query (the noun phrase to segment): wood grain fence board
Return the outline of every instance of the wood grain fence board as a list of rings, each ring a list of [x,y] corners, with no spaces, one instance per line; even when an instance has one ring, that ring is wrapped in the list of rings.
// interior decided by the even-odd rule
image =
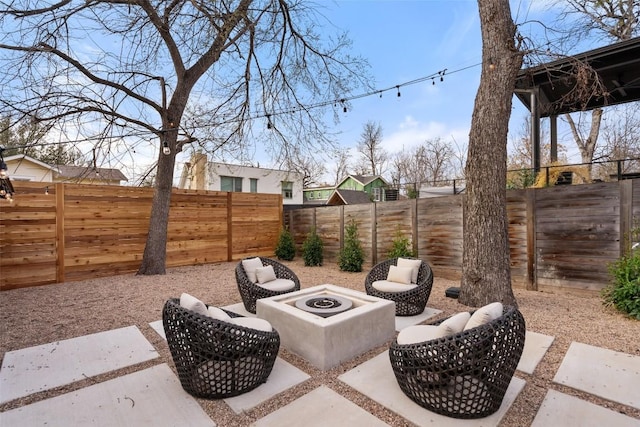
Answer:
[[[323,242],[323,256],[324,262],[333,262],[337,261],[341,245],[340,237],[341,233],[340,225],[341,223],[341,208],[338,206],[329,206],[331,207],[316,208],[316,232]]]
[[[388,258],[388,253],[391,249],[395,238],[398,233],[402,236],[408,238],[413,247],[413,241],[412,243],[413,232],[412,228],[413,224],[413,200],[403,200],[399,201],[393,201],[375,204],[376,211],[377,255],[377,259],[381,261]]]
[[[436,198],[418,199],[417,203],[418,219],[418,256],[434,266],[445,266],[450,269],[461,270],[462,262],[462,230],[463,226],[462,213],[462,196],[446,196]]]

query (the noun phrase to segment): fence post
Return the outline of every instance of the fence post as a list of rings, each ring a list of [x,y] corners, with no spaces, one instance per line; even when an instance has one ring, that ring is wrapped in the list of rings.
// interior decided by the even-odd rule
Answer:
[[[619,239],[620,245],[620,256],[628,254],[631,249],[631,231],[633,226],[632,209],[633,187],[634,180],[628,179],[630,180],[624,180],[618,181],[619,187],[620,219]]]
[[[64,222],[65,214],[65,206],[64,183],[55,183],[56,223],[56,282],[61,283],[65,281],[65,226]]]
[[[535,216],[536,206],[535,189],[530,188],[525,190],[526,210],[526,219],[527,223],[526,228],[527,240],[526,244],[527,254],[527,268],[526,289],[536,291],[538,290],[536,266],[536,214]]]
[[[418,241],[418,198],[411,200],[412,208],[411,210],[412,214],[411,222],[412,234],[412,248],[413,252],[417,258],[419,258],[418,249],[419,248]]]
[[[233,223],[232,221],[233,215],[232,202],[233,204],[232,196],[233,192],[228,192],[226,201],[227,205],[227,261],[233,261]]]
[[[372,265],[377,265],[377,208],[376,210],[377,203],[371,203],[371,238],[372,252],[371,257]]]

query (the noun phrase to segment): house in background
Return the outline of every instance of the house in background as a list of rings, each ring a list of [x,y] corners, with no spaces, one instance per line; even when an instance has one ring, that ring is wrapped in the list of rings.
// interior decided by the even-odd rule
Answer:
[[[237,165],[214,162],[208,162],[206,153],[195,153],[190,162],[186,162],[181,175],[178,187],[184,189],[237,192],[245,192],[275,194],[282,194],[284,205],[301,205],[303,200],[303,175],[297,172]]]
[[[380,176],[347,175],[337,186],[327,186],[308,188],[304,189],[304,205],[342,205],[366,203],[393,200],[398,200],[398,191],[389,187],[388,183]]]
[[[70,165],[50,165],[29,156],[22,154],[9,156],[4,159],[7,166],[7,173],[12,181],[17,182],[22,181],[43,182],[52,183],[63,182],[98,185],[121,185],[121,182],[128,180],[124,174],[118,169],[106,168],[99,168]]]

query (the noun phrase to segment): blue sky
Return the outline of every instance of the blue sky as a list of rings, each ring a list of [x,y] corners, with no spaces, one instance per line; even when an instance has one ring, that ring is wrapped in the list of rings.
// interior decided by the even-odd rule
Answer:
[[[339,144],[345,147],[354,148],[367,121],[379,122],[383,129],[383,145],[388,152],[395,152],[419,144],[428,139],[439,137],[452,144],[454,149],[466,149],[474,101],[480,78],[481,36],[477,2],[473,0],[340,0],[324,3],[324,14],[336,27],[347,31],[353,43],[353,53],[368,59],[377,89],[383,89],[447,70],[442,83],[437,77],[434,84],[430,81],[400,88],[400,97],[393,91],[352,101],[350,110],[341,116],[341,122],[337,127]],[[552,20],[554,16],[547,0],[521,1],[512,2],[512,14],[516,23],[535,19]],[[521,132],[523,121],[528,112],[518,99],[514,98],[510,133],[512,138]],[[536,26],[525,25],[519,30],[528,35],[530,31],[536,31]],[[336,30],[328,26],[327,31]]]

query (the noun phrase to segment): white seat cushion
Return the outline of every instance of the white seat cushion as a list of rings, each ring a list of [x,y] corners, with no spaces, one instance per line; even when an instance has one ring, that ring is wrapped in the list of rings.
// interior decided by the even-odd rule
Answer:
[[[415,325],[404,328],[400,331],[397,337],[398,344],[402,345],[418,343],[440,338],[446,336],[443,330],[433,325]]]
[[[503,315],[503,304],[499,302],[495,302],[484,306],[475,311],[468,321],[464,328],[466,330],[488,323],[498,318]]]
[[[471,316],[469,312],[460,312],[450,317],[438,325],[445,335],[452,335],[463,331],[464,328]]]
[[[269,266],[260,267],[255,270],[256,277],[258,282],[256,283],[263,284],[277,279],[274,269],[272,265],[267,265]]]
[[[287,279],[283,279],[279,278],[281,279],[276,279],[266,283],[258,284],[258,286],[262,287],[269,290],[277,292],[286,291],[291,289],[292,291],[295,287],[295,282],[291,280]]]
[[[242,260],[242,264],[246,274],[249,280],[253,283],[257,283],[256,270],[258,268],[263,267],[262,260],[258,257]]]
[[[411,283],[417,283],[417,280],[422,261],[418,259],[414,260],[412,259],[398,258],[397,263],[398,267],[408,268],[412,268],[412,274]]]
[[[207,311],[207,315],[212,318],[215,319],[225,321],[230,321],[228,320],[232,318],[225,311],[217,307],[209,306]]]
[[[411,284],[412,272],[412,267],[398,267],[390,264],[386,281],[399,283],[407,285]]]
[[[395,292],[405,292],[409,290],[413,289],[418,286],[414,284],[404,284],[390,281],[386,280],[380,280],[372,283],[372,287],[373,287],[379,291],[392,293]]]
[[[258,318],[246,317],[239,317],[235,318],[230,318],[229,322],[237,325],[257,330],[268,332],[272,332],[272,327],[270,323],[266,320]]]
[[[180,299],[180,306],[188,310],[190,310],[203,315],[208,315],[207,306],[200,300],[187,293],[182,293]]]

